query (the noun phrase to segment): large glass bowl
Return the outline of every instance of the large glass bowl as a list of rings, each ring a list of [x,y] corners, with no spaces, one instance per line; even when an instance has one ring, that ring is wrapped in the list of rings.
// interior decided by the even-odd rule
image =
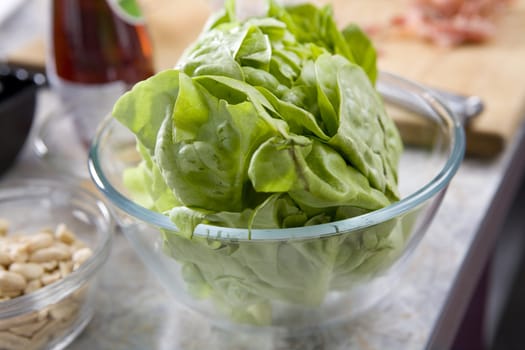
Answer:
[[[191,238],[180,235],[168,217],[140,206],[130,198],[123,184],[123,170],[139,162],[133,135],[115,120],[108,118],[101,125],[90,150],[89,171],[96,185],[116,210],[123,231],[133,247],[178,302],[204,315],[221,327],[233,326],[238,330],[240,325],[289,329],[323,325],[339,320],[347,320],[358,315],[388,295],[403,272],[403,266],[427,229],[439,206],[448,185],[461,163],[465,146],[463,129],[457,118],[426,89],[398,78],[384,75],[377,86],[385,98],[389,113],[398,121],[405,148],[399,167],[399,183],[402,200],[382,209],[349,219],[315,226],[281,229],[244,229],[199,225]]]

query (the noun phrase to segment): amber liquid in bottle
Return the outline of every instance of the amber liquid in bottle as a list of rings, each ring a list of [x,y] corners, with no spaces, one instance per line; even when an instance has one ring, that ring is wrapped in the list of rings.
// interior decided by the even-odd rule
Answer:
[[[127,22],[112,10],[106,0],[53,0],[52,26],[54,62],[58,76],[69,81],[89,84],[96,83],[103,83],[118,80],[131,84],[144,79],[153,74],[151,42],[144,23],[131,23]]]
[[[146,79],[154,73],[152,58],[152,45],[143,20],[124,16],[110,5],[108,0],[52,0],[49,56],[47,66],[50,83],[60,97],[66,113],[71,115],[82,142],[88,145],[99,123],[111,110],[115,101],[136,82]]]

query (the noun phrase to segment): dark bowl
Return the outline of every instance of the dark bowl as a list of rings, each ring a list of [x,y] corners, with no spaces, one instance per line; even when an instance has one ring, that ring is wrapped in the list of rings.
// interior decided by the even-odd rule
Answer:
[[[32,126],[35,112],[36,100],[36,93],[39,87],[45,83],[45,77],[40,73],[36,73],[24,68],[4,65],[0,67],[0,175],[4,174],[15,162],[27,139]]]

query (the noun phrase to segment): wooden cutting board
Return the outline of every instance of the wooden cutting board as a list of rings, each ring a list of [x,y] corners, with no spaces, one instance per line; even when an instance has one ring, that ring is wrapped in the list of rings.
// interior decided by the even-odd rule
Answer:
[[[523,119],[525,110],[525,0],[515,0],[511,8],[500,15],[494,39],[487,43],[479,45],[470,45],[453,48],[438,47],[417,39],[390,35],[374,36],[374,42],[380,53],[379,68],[433,86],[465,94],[479,95],[485,101],[485,111],[467,126],[467,151],[469,155],[492,156],[498,155],[511,138]],[[165,69],[173,66],[184,49],[196,39],[210,13],[210,4],[214,0],[143,0],[143,3],[155,49],[155,65],[158,70]],[[353,22],[366,26],[387,23],[392,16],[400,13],[406,8],[408,0],[336,0],[330,1],[316,0],[317,3],[332,3],[336,19],[341,26]],[[13,54],[10,59],[14,61],[40,65],[44,64],[44,46],[40,40]]]
[[[493,40],[480,45],[467,45],[451,49],[440,47],[416,39],[389,36],[379,37],[374,36],[374,41],[380,53],[379,64],[380,68],[429,85],[465,94],[479,95],[485,103],[485,111],[467,126],[467,152],[471,155],[494,156],[502,150],[525,118],[525,0],[515,0],[511,7],[499,15]],[[401,13],[407,7],[407,0],[336,1],[338,9],[335,13],[340,22],[355,21],[364,26],[387,22],[393,15]]]

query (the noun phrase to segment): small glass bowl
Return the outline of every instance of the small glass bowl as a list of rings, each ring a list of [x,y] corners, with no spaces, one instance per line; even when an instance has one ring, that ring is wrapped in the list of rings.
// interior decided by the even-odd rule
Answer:
[[[0,301],[0,348],[17,350],[40,349],[63,349],[75,339],[90,321],[94,312],[94,297],[97,290],[97,281],[99,273],[109,255],[114,222],[105,204],[93,194],[72,184],[47,180],[36,180],[29,179],[8,183],[0,187],[0,217],[10,223],[7,235],[31,235],[46,229],[53,229],[62,223],[75,234],[77,239],[91,249],[92,255],[75,270],[61,279],[34,291],[8,300]]]
[[[118,212],[123,231],[133,247],[178,302],[203,315],[218,326],[235,330],[254,329],[294,331],[322,326],[354,318],[388,296],[403,272],[403,267],[427,229],[441,202],[447,187],[462,162],[465,149],[465,136],[460,122],[443,104],[424,88],[393,76],[382,76],[378,86],[384,97],[388,111],[398,123],[405,148],[399,166],[399,188],[403,199],[382,209],[345,220],[312,226],[282,229],[244,229],[199,225],[191,238],[183,237],[168,217],[140,206],[130,198],[122,182],[124,169],[136,165],[140,158],[136,155],[134,136],[118,122],[110,118],[102,123],[92,145],[89,157],[89,171],[96,185]]]

